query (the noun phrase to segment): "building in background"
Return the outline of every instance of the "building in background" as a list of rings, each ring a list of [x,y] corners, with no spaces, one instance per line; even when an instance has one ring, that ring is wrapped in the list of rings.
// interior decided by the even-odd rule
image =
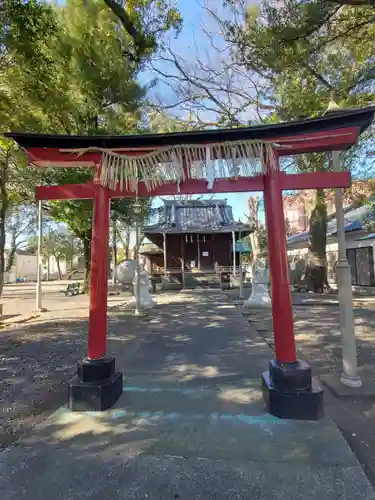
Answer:
[[[284,196],[284,213],[288,237],[289,236],[310,230],[309,229],[309,220],[313,209],[315,205],[316,194],[316,190],[306,190]],[[360,204],[363,200],[372,194],[374,190],[372,181],[354,181],[349,189],[345,190],[344,204],[344,208],[348,208],[356,204]],[[328,216],[333,215],[335,211],[335,199],[334,190],[325,190],[325,198]]]
[[[26,279],[28,281],[36,281],[37,265],[37,255],[32,252],[24,250],[16,250],[14,257],[13,265],[10,270],[11,271],[5,273],[4,278],[4,283],[13,283],[22,278]],[[7,259],[7,251],[5,251],[5,259]]]
[[[144,228],[144,235],[150,243],[143,245],[139,251],[146,257],[146,262],[149,272],[164,272],[164,250],[166,254],[167,270],[184,269],[188,271],[212,271],[217,266],[233,266],[233,240],[238,240],[240,234],[246,237],[251,231],[251,226],[234,220],[231,206],[227,204],[226,200],[210,199],[212,200],[192,200],[182,201],[166,200],[160,210],[157,222]],[[239,259],[237,254],[236,265],[238,265]]]
[[[375,234],[366,230],[365,225],[366,219],[375,217],[369,205],[363,205],[359,207],[349,207],[345,209],[345,234],[347,253],[347,258],[351,266],[352,280],[352,285],[359,286],[375,286],[375,271],[374,262]],[[292,283],[297,284],[300,280],[305,269],[308,255],[308,246],[309,232],[305,231],[291,236],[287,239],[287,248],[288,258],[291,270]],[[327,226],[327,244],[326,248],[328,271],[328,279],[330,283],[336,283],[335,265],[338,258],[337,222],[335,217],[332,217]]]
[[[4,283],[13,283],[23,279],[30,282],[36,281],[37,273],[37,256],[35,252],[18,249],[15,254],[13,265],[10,270],[10,271],[4,274]],[[79,256],[75,256],[72,263],[66,261],[66,259],[60,259],[58,267],[55,256],[42,256],[42,280],[58,280],[60,277],[65,279],[71,271],[81,269],[83,270],[79,278],[83,278],[84,268],[83,258]],[[7,258],[7,250],[5,253],[5,258]]]

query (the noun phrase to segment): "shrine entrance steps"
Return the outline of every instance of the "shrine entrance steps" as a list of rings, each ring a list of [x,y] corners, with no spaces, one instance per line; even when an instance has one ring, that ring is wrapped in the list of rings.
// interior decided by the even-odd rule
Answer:
[[[184,289],[207,288],[220,288],[220,279],[218,275],[214,271],[210,272],[188,272],[184,274]]]
[[[220,275],[213,271],[201,271],[197,272],[185,271],[185,273],[174,271],[173,273],[169,273],[166,277],[164,276],[161,277],[162,289],[163,291],[180,290],[182,289],[187,290],[200,289],[205,288],[220,289],[223,285],[220,278]],[[229,287],[229,280],[228,285]]]
[[[158,306],[158,312],[132,346],[123,346],[120,337],[113,336],[109,351],[115,353],[117,366],[124,373],[124,392],[114,409],[101,413],[71,413],[63,407],[2,456],[1,500],[85,499],[138,500],[248,500],[252,499],[263,500],[375,500],[375,495],[362,470],[343,437],[330,419],[324,419],[318,422],[300,422],[277,419],[265,413],[260,390],[260,375],[267,367],[273,351],[255,333],[234,305],[229,302],[221,290],[193,290],[174,293],[169,304]]]

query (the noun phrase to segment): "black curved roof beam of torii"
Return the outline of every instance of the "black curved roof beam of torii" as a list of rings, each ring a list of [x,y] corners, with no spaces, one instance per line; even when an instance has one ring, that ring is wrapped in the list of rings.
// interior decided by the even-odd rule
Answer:
[[[248,127],[159,134],[112,136],[82,136],[39,134],[19,132],[6,133],[5,136],[13,139],[26,151],[30,163],[40,167],[51,166],[78,166],[93,167],[100,164],[101,150],[105,149],[128,155],[136,155],[165,147],[188,144],[194,145],[246,140],[260,140],[272,142],[279,156],[287,156],[311,152],[321,152],[347,149],[356,143],[360,134],[370,126],[374,118],[375,106],[360,109],[342,110],[328,113],[323,116],[284,123]],[[203,180],[191,179],[181,184],[178,192],[175,184],[165,184],[149,192],[141,182],[139,188],[139,196],[160,196],[174,194],[195,194],[255,191],[263,191],[263,175],[251,178],[246,177],[238,178],[234,181],[226,179],[216,179],[212,190],[207,190],[207,182]],[[344,187],[350,186],[350,174],[346,172],[331,172],[323,173],[316,172],[290,175],[282,174],[281,184],[284,190]],[[37,190],[37,199],[87,199],[95,197],[95,186],[92,182],[84,185],[40,186]],[[121,190],[117,188],[109,193],[112,198],[130,196],[136,194],[129,190]]]
[[[299,136],[309,136],[313,139],[319,140],[319,136],[315,135],[324,132],[333,132],[345,129],[357,128],[357,137],[373,122],[375,107],[371,107],[330,112],[322,116],[283,123],[226,129],[218,129],[160,134],[126,135],[118,136],[87,136],[42,134],[19,132],[11,132],[3,135],[13,138],[24,149],[37,148],[61,149],[68,148],[87,148],[92,147],[113,149],[124,148],[151,149],[184,144],[206,144],[219,142],[243,140],[260,140],[276,142],[280,139],[291,139],[286,142],[291,142]],[[347,140],[349,146],[353,144]]]

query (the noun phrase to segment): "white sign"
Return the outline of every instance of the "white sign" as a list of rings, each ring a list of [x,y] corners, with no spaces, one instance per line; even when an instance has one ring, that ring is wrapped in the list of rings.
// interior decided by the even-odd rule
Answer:
[[[202,254],[202,256],[207,257],[209,256],[209,252],[205,251],[203,251]]]

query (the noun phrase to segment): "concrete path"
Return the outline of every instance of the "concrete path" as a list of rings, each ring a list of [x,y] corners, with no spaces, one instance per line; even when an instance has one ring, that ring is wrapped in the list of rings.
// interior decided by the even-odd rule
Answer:
[[[176,499],[189,500],[275,499],[375,500],[375,495],[352,452],[334,424],[328,419],[317,422],[298,422],[279,420],[265,414],[261,398],[259,375],[266,367],[272,351],[250,327],[237,308],[226,301],[224,294],[215,289],[176,294],[175,301],[162,308],[139,335],[137,347],[130,357],[117,357],[117,364],[125,376],[124,394],[114,409],[100,414],[73,414],[63,408],[41,424],[28,436],[0,455],[0,496],[2,500],[88,499],[93,500],[162,500]]]

